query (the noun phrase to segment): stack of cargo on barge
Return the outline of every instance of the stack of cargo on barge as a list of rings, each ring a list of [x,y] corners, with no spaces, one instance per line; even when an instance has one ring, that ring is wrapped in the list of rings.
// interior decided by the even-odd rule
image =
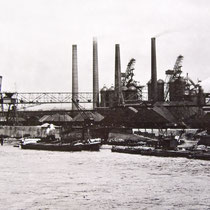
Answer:
[[[210,160],[210,151],[196,150],[174,150],[170,150],[156,149],[152,147],[143,147],[145,146],[134,147],[124,146],[126,147],[120,146],[113,146],[112,148],[112,152],[124,153],[135,154],[151,156],[166,157],[182,157],[195,159]]]
[[[174,137],[170,136],[167,137],[162,137],[158,139],[157,144],[153,145],[150,145],[150,142],[147,142],[146,145],[142,146],[118,146],[116,145],[112,147],[112,152],[135,154],[151,156],[166,157],[182,157],[195,159],[210,160],[210,152],[209,141],[207,141],[208,137],[206,136],[202,138],[198,141],[191,141],[187,142],[187,140],[183,141],[181,145]],[[210,141],[210,136],[209,139]]]

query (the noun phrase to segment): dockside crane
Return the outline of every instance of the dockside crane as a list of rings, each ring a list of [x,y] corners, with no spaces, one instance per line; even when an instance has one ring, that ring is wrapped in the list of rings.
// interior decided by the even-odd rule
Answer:
[[[85,125],[89,125],[88,126],[92,124],[94,120],[95,119],[91,116],[92,114],[91,112],[87,112],[80,104],[79,106],[79,103],[72,98],[72,101],[76,107],[80,114],[84,120]]]
[[[164,99],[166,100],[168,98],[169,90],[169,84],[172,80],[173,79],[179,77],[180,77],[180,76],[182,72],[181,68],[182,66],[182,62],[184,57],[181,55],[179,55],[176,60],[175,64],[173,68],[173,70],[167,70],[166,73],[166,78],[165,82],[166,86],[165,95]]]
[[[134,73],[133,73],[135,69],[134,66],[136,61],[133,57],[129,62],[126,69],[125,73],[122,73],[122,82],[123,86],[129,87],[132,83],[133,85],[134,80],[133,79]]]
[[[132,86],[136,88],[138,92],[138,95],[139,99],[142,99],[142,88],[145,86],[140,86],[140,84],[136,81],[135,81],[133,77],[134,77],[134,73],[136,60],[133,58],[131,58],[127,65],[127,67],[125,73],[121,73],[121,76],[122,80],[121,78],[122,86],[123,86],[128,88]],[[124,99],[123,97],[123,102],[125,103]]]
[[[85,132],[87,132],[87,138],[90,139],[90,133],[89,129],[92,124],[93,126],[94,118],[92,117],[92,113],[90,112],[86,113],[88,112],[80,105],[79,106],[79,102],[75,101],[72,97],[72,102],[76,107],[80,114],[84,120],[83,129],[82,136],[84,140],[85,138]]]
[[[165,97],[165,101],[168,97],[169,89],[169,83],[174,79],[181,77],[182,72],[181,68],[182,66],[182,62],[184,58],[182,55],[179,55],[176,60],[173,70],[167,70],[166,73],[166,78],[165,85],[166,83]],[[185,86],[185,94],[188,95],[194,95],[198,93],[200,85],[199,84],[199,80],[197,84],[194,81],[193,83],[192,79],[187,75],[184,79],[186,83]]]

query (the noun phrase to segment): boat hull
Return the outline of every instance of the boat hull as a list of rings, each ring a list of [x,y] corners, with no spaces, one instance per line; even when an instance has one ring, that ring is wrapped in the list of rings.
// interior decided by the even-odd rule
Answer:
[[[80,151],[82,150],[81,146],[78,146],[66,144],[53,144],[37,143],[29,143],[27,144],[21,144],[21,148],[23,149],[40,150],[57,151]]]
[[[89,151],[99,151],[101,146],[101,144],[99,143],[86,143],[88,144],[83,144],[82,146],[82,150]]]

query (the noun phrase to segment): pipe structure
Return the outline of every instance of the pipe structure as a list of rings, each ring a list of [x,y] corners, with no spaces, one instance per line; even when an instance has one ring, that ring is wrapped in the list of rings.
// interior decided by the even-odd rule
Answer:
[[[156,58],[156,44],[154,36],[152,39],[151,37],[151,100],[155,102],[157,101],[157,75]]]
[[[77,45],[72,45],[72,99],[75,101],[79,100],[78,99],[78,73],[77,58]],[[73,102],[72,105],[72,110],[77,110],[77,108]]]
[[[99,84],[98,67],[98,52],[97,41],[95,37],[93,40],[93,109],[96,109],[99,105]]]
[[[121,91],[121,69],[120,54],[120,46],[121,45],[117,44],[115,46],[115,93],[116,101],[117,105],[120,105],[121,103],[121,94],[122,96]]]

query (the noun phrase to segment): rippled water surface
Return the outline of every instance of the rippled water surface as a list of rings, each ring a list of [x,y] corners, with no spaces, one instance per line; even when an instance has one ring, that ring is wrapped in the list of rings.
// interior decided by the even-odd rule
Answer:
[[[0,209],[114,209],[210,209],[210,162],[199,160],[192,160],[181,158],[165,158],[113,153],[108,149],[102,148],[100,152],[58,152],[23,150],[10,146],[2,146],[0,150]]]

